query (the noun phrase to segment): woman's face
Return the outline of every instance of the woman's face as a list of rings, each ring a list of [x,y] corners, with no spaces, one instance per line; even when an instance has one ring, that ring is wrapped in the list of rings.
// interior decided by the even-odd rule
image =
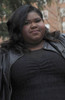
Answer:
[[[32,11],[33,12],[28,13],[27,20],[26,18],[25,23],[23,27],[22,32],[24,40],[26,43],[31,43],[29,44],[33,43],[31,44],[36,43],[37,43],[43,40],[44,35],[45,31],[45,26],[43,20],[41,18],[36,12]]]

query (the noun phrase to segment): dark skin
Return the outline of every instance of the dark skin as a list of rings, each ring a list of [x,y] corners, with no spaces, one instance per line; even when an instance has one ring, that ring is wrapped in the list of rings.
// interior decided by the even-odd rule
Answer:
[[[45,31],[45,25],[43,20],[36,12],[32,11],[33,12],[28,13],[28,15],[24,25],[23,28],[22,32],[25,43],[25,45],[29,48],[27,49],[33,50],[37,50],[42,48],[44,40],[43,42],[43,39]]]

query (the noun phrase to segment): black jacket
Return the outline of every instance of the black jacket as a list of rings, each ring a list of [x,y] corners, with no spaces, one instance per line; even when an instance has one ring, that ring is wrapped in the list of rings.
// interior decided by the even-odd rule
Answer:
[[[11,96],[12,90],[10,78],[10,69],[13,64],[21,57],[23,57],[24,53],[23,55],[23,51],[22,54],[15,53],[15,52],[10,50],[9,52],[4,52],[3,54],[0,50],[0,100],[11,100]],[[60,34],[59,38],[58,36],[59,41],[57,42],[52,42],[44,41],[43,49],[49,50],[55,52],[56,52],[65,59],[65,35],[64,34]]]

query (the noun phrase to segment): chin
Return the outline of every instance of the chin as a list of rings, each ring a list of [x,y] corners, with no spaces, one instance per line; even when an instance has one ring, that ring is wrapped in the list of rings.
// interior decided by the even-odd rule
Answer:
[[[32,39],[35,41],[42,41],[43,39],[44,38],[38,36]]]
[[[35,39],[33,43],[37,44],[43,41],[43,39]]]

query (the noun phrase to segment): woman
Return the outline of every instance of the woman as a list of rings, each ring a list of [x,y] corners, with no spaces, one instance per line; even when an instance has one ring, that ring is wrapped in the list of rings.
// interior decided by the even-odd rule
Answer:
[[[12,14],[12,15],[8,21],[7,23],[9,34],[10,39],[6,42],[1,45],[0,58],[0,100],[65,100],[65,36],[64,34],[60,34],[60,32],[52,32],[52,34],[49,32],[48,31],[44,24],[43,16],[42,15],[40,11],[36,8],[30,5],[24,5],[20,7]]]

